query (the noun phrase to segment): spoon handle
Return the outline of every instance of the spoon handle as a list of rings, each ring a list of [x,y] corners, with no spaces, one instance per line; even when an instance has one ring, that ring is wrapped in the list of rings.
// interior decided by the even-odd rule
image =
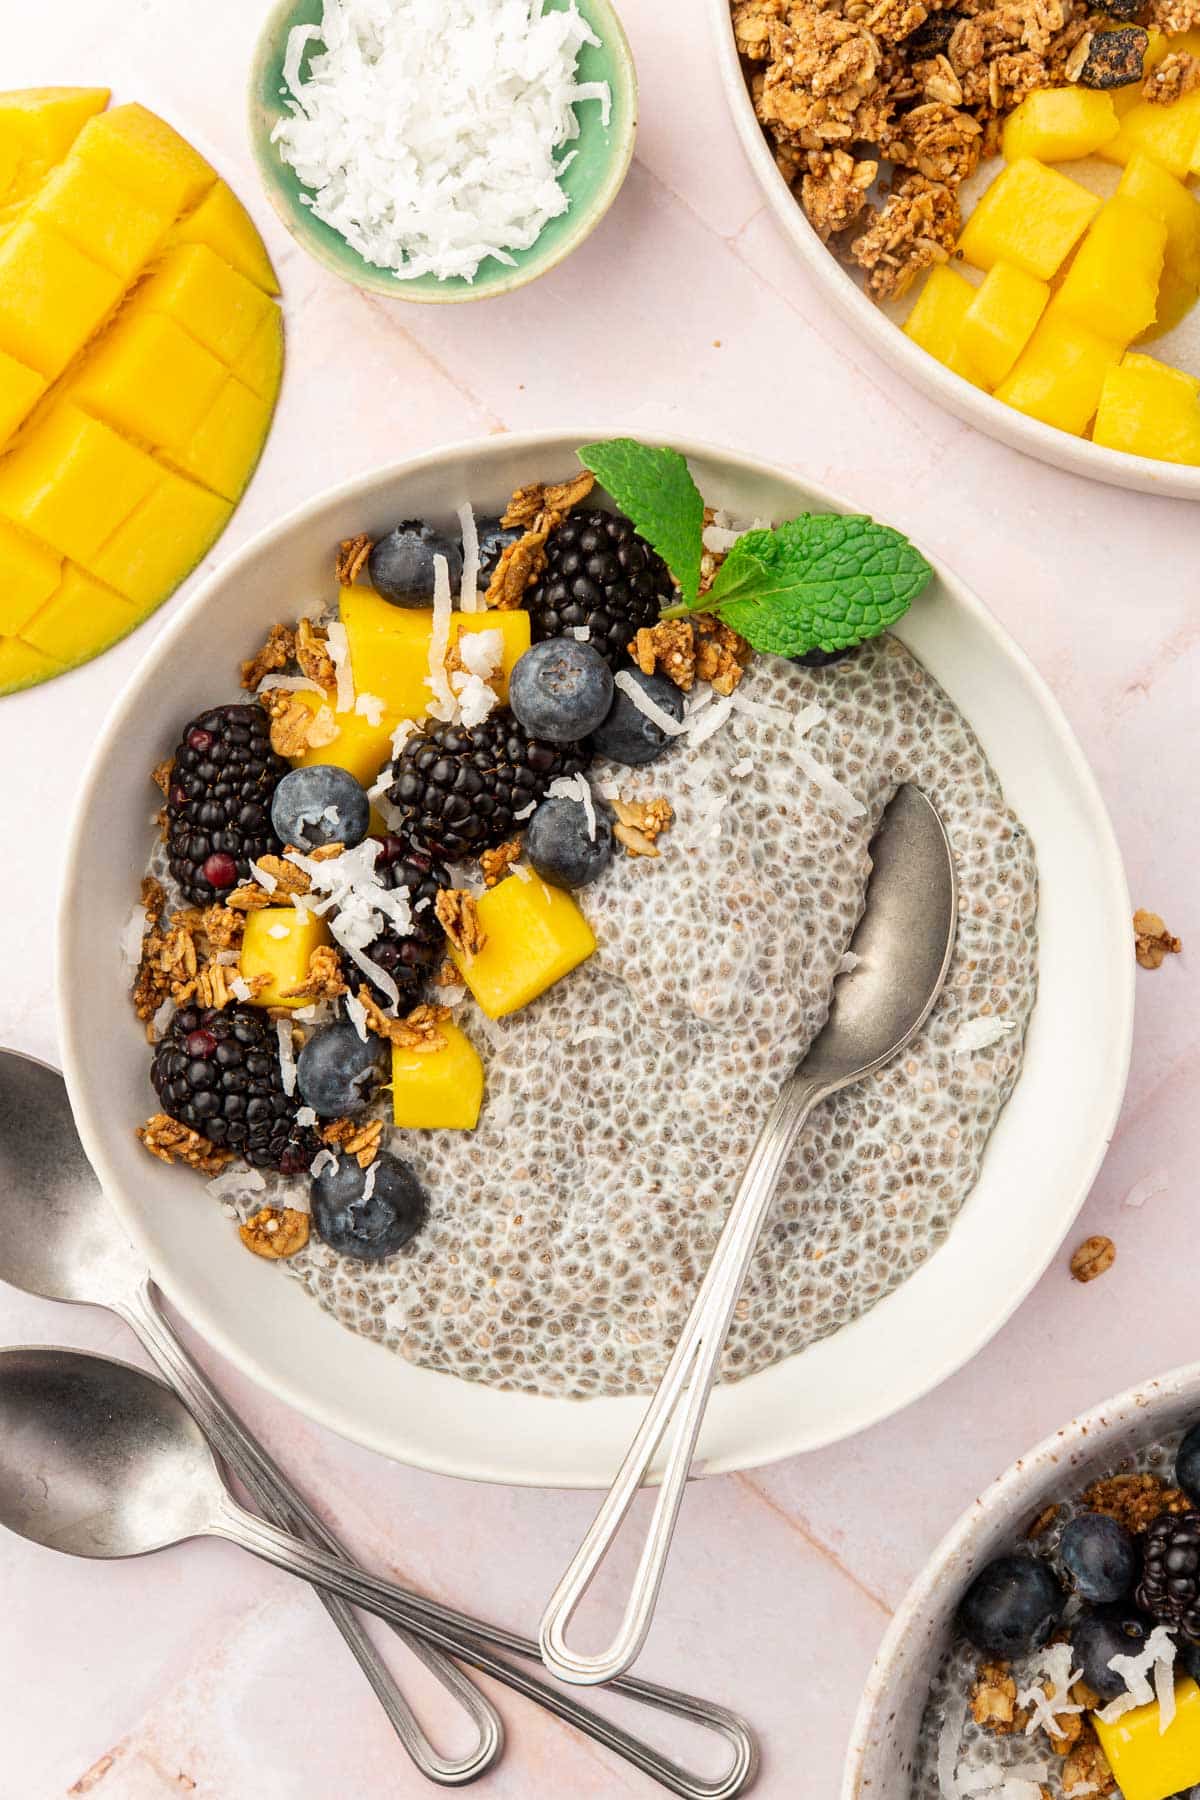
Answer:
[[[636,1660],[649,1631],[682,1498],[725,1337],[783,1167],[797,1135],[815,1104],[830,1091],[829,1085],[796,1073],[785,1083],[756,1142],[711,1261],[674,1352],[624,1460],[583,1541],[547,1604],[540,1628],[541,1657],[548,1670],[562,1681],[587,1685],[611,1682]],[[662,1478],[621,1623],[608,1649],[595,1655],[573,1651],[565,1641],[567,1627],[611,1548],[664,1439],[667,1447]]]
[[[148,1277],[120,1310],[164,1376],[188,1408],[216,1452],[241,1481],[264,1516],[290,1532],[308,1536],[331,1556],[349,1560],[346,1551],[215,1389],[178,1338],[160,1306],[156,1291]],[[491,1703],[443,1652],[394,1623],[402,1642],[461,1704],[476,1730],[476,1741],[468,1754],[456,1759],[445,1758],[433,1746],[351,1605],[326,1590],[318,1595],[369,1682],[394,1729],[414,1763],[429,1780],[446,1787],[462,1786],[478,1778],[494,1763],[503,1746],[503,1725]]]
[[[714,1778],[700,1777],[624,1729],[494,1653],[499,1649],[539,1664],[538,1646],[531,1640],[424,1599],[332,1557],[245,1511],[226,1495],[207,1529],[214,1535],[228,1539],[275,1566],[324,1587],[393,1624],[417,1630],[449,1654],[498,1680],[625,1759],[683,1800],[733,1800],[749,1787],[758,1769],[758,1749],[749,1727],[732,1711],[678,1691],[629,1677],[614,1681],[612,1690],[654,1709],[687,1719],[714,1731],[733,1749],[726,1773]]]

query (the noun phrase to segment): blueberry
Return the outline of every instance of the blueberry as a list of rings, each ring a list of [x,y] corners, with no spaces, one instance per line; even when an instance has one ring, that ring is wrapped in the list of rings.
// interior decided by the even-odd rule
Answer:
[[[338,842],[350,849],[363,841],[369,829],[370,803],[363,787],[348,771],[334,765],[317,764],[291,771],[279,782],[270,805],[273,830],[283,843],[305,849]]]
[[[560,636],[536,644],[518,659],[510,677],[509,706],[529,735],[554,743],[575,742],[585,737],[605,720],[613,703],[614,686],[612,673],[606,660],[587,643]]]
[[[500,560],[503,551],[524,536],[523,527],[504,527],[498,518],[491,517],[478,519],[476,525],[478,539],[480,568],[478,580],[481,587],[486,587]]]
[[[825,667],[835,664],[851,654],[851,647],[846,647],[831,651],[827,651],[815,646],[807,652],[789,659],[798,666],[807,667]]]
[[[1049,1565],[1028,1554],[1003,1555],[985,1566],[969,1587],[958,1609],[958,1624],[977,1650],[1007,1658],[1022,1655],[1046,1643],[1063,1612],[1064,1595]]]
[[[1175,1478],[1177,1484],[1194,1504],[1200,1504],[1200,1424],[1196,1424],[1186,1433],[1180,1445],[1175,1464]]]
[[[1134,1589],[1140,1570],[1140,1556],[1134,1535],[1115,1519],[1092,1513],[1084,1513],[1070,1520],[1062,1532],[1059,1554],[1070,1584],[1083,1599],[1095,1604],[1112,1603],[1124,1600]]]
[[[1073,1625],[1071,1638],[1073,1661],[1081,1671],[1083,1679],[1104,1701],[1110,1701],[1126,1690],[1125,1679],[1108,1666],[1114,1656],[1135,1656],[1142,1650],[1151,1630],[1151,1624],[1133,1612],[1105,1609],[1083,1614]]]
[[[595,837],[589,835],[587,818],[583,804],[568,798],[554,796],[543,801],[529,820],[524,839],[524,850],[534,869],[547,881],[562,888],[573,889],[592,883],[607,867],[612,855],[612,832],[609,819],[596,808]]]
[[[351,1156],[339,1155],[336,1168],[325,1168],[311,1183],[312,1220],[319,1235],[333,1250],[365,1262],[376,1262],[392,1255],[412,1239],[424,1224],[427,1207],[426,1194],[409,1165],[384,1152],[364,1171]]]
[[[617,688],[611,709],[601,725],[592,734],[591,745],[596,754],[629,766],[638,766],[655,762],[669,747],[673,739],[641,711],[622,688]],[[684,709],[683,695],[675,685],[663,677],[646,675],[634,668],[629,673],[642,690],[654,703],[677,721],[682,721]]]
[[[297,1087],[302,1100],[321,1117],[334,1118],[353,1115],[361,1111],[373,1097],[380,1080],[380,1040],[370,1035],[364,1043],[353,1024],[339,1023],[319,1029],[306,1042],[297,1059]]]
[[[368,563],[370,581],[378,594],[393,605],[424,608],[431,605],[434,591],[434,557],[440,555],[446,559],[451,588],[455,589],[461,580],[462,554],[459,545],[423,521],[410,520],[402,522],[373,546]]]

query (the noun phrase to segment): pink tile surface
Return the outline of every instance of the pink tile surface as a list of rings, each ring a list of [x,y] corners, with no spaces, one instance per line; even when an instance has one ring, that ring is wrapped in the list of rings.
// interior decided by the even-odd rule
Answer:
[[[437,442],[581,417],[648,433],[676,429],[786,462],[910,531],[974,585],[1045,672],[1081,737],[1115,817],[1136,901],[1156,907],[1185,938],[1194,928],[1198,794],[1194,704],[1200,675],[1194,510],[1089,484],[1025,460],[939,413],[860,344],[811,289],[763,208],[727,121],[695,0],[623,0],[643,83],[639,159],[609,221],[570,263],[533,288],[483,308],[421,309],[359,297],[302,259],[259,200],[243,129],[242,78],[263,5],[239,0],[45,0],[6,32],[5,85],[103,81],[166,112],[233,178],[264,224],[286,289],[290,356],[282,406],[262,467],[218,555],[326,485]],[[741,1707],[762,1731],[766,1800],[834,1794],[857,1693],[890,1610],[954,1514],[1013,1456],[1087,1402],[1200,1352],[1195,1329],[1192,1174],[1200,1149],[1200,1030],[1186,956],[1140,981],[1135,1057],[1125,1116],[1077,1233],[1108,1231],[1119,1245],[1113,1273],[1087,1289],[1068,1281],[1066,1248],[1021,1311],[981,1356],[920,1406],[835,1450],[692,1490],[643,1671]],[[223,1546],[198,1543],[145,1564],[74,1564],[0,1536],[0,1800],[46,1800],[87,1791],[102,1800],[376,1800],[424,1791],[310,1597]],[[475,1488],[391,1466],[282,1411],[221,1366],[220,1382],[363,1554],[435,1594],[525,1629],[590,1515],[589,1497]],[[27,895],[50,899],[78,770],[110,701],[179,600],[95,666],[0,706],[0,820],[9,895],[0,964],[0,1038],[53,1059],[52,905],[26,910]],[[650,1783],[521,1703],[504,1699],[510,1753],[486,1790],[504,1799],[648,1796]],[[0,1340],[60,1340],[132,1356],[131,1339],[104,1318],[22,1299],[0,1292]],[[1138,1212],[1123,1205],[1132,1186],[1162,1170],[1170,1185]]]

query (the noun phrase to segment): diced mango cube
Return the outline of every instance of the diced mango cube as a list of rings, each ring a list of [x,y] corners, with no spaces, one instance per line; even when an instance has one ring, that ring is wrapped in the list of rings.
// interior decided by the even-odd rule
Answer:
[[[161,315],[119,317],[66,389],[73,400],[118,429],[128,432],[154,448],[176,449],[187,445],[211,410],[228,378],[224,366],[170,319]]]
[[[980,375],[963,353],[960,344],[961,326],[977,290],[960,274],[946,265],[938,265],[931,270],[904,324],[905,333],[940,362],[976,385],[981,385]]]
[[[1156,302],[1155,320],[1135,339],[1137,343],[1151,342],[1171,331],[1188,315],[1198,298],[1198,288],[1169,264],[1164,264]]]
[[[1053,276],[1099,210],[1100,200],[1074,180],[1025,156],[1009,164],[985,191],[967,222],[959,243],[965,260],[986,271],[999,261],[1009,261],[1043,282]]]
[[[165,313],[229,368],[246,352],[270,314],[278,312],[272,299],[203,244],[188,244],[171,250],[132,302],[132,310]]]
[[[463,633],[500,633],[500,658],[496,670],[495,687],[502,703],[507,703],[509,678],[517,660],[531,647],[531,622],[529,613],[522,609],[499,610],[490,609],[471,613],[452,613],[450,628],[450,646],[454,647]]]
[[[64,665],[16,637],[0,638],[0,695],[5,695],[46,680],[63,672]]]
[[[297,760],[298,767],[329,764],[345,769],[365,788],[373,786],[385,764],[391,760],[391,737],[400,721],[398,717],[385,712],[376,726],[364,715],[358,712],[338,713],[334,709],[334,695],[322,696],[301,690],[296,697],[314,712],[327,705],[333,713],[337,734],[332,741],[312,748]]]
[[[0,350],[0,449],[4,445],[32,410],[47,389],[48,384],[44,377],[9,355]]]
[[[273,267],[262,239],[248,213],[224,181],[218,181],[195,209],[176,225],[169,239],[170,243],[204,244],[270,296],[280,292]]]
[[[231,376],[220,389],[214,403],[185,444],[170,451],[170,460],[181,470],[233,502],[239,498],[253,474],[270,425],[274,404],[257,396]]]
[[[117,277],[82,253],[73,244],[38,220],[22,220],[0,245],[0,349],[49,378],[57,378],[119,301],[123,287]]]
[[[200,154],[161,118],[134,102],[116,107],[89,120],[74,143],[77,154],[172,218],[194,205],[216,180],[215,172]]]
[[[277,306],[272,309],[233,367],[233,372],[254,393],[273,402],[280,385],[284,364],[284,336],[282,315]]]
[[[596,940],[582,912],[568,893],[533,876],[528,879],[513,874],[478,898],[478,916],[485,940],[482,948],[470,958],[450,945],[451,957],[479,1006],[488,1017],[498,1019],[528,1004],[589,957],[596,948]]]
[[[310,997],[304,993],[312,952],[331,941],[326,921],[290,906],[262,908],[247,915],[238,971],[247,982],[264,975],[268,978],[267,985],[254,996],[253,1004],[260,1006],[303,1007]]]
[[[1055,299],[1056,309],[1111,342],[1125,346],[1154,320],[1167,234],[1163,222],[1127,199],[1115,197],[1106,203],[1085,237]]]
[[[48,167],[58,163],[67,153],[88,120],[108,106],[110,89],[59,87],[26,89],[0,93],[0,141],[18,144]]]
[[[1165,105],[1142,100],[1128,110],[1121,119],[1118,134],[1097,152],[1106,161],[1123,164],[1139,149],[1179,179],[1183,179],[1196,168],[1200,143],[1200,90],[1195,90],[1175,102]]]
[[[1200,285],[1200,206],[1184,185],[1142,151],[1135,151],[1126,165],[1117,189],[1117,195],[1140,206],[1165,225],[1167,232],[1165,262],[1194,288]]]
[[[443,1047],[425,1054],[392,1046],[393,1119],[397,1127],[420,1130],[443,1129],[473,1130],[478,1122],[484,1091],[484,1068],[480,1056],[460,1027],[447,1020],[437,1026],[445,1042]]]
[[[1014,368],[996,391],[996,398],[1043,422],[1080,436],[1095,413],[1107,371],[1120,360],[1121,349],[1058,311],[1056,300],[1050,305]]]
[[[73,565],[67,564],[58,591],[20,633],[24,641],[66,666],[72,666],[129,632],[139,621],[139,613],[127,600],[95,581]]]
[[[1191,1678],[1184,1677],[1175,1688],[1176,1713],[1167,1731],[1161,1731],[1158,1700],[1129,1711],[1114,1723],[1106,1723],[1098,1713],[1090,1718],[1124,1800],[1166,1800],[1200,1781],[1200,1690]]]
[[[162,472],[151,458],[98,421],[63,402],[37,421],[0,464],[0,512],[57,550],[85,564],[162,479]]]
[[[163,239],[170,224],[170,215],[153,207],[108,178],[103,171],[72,155],[48,177],[29,205],[28,216],[48,223],[91,259],[127,281],[140,271]]]
[[[90,570],[132,603],[140,617],[176,588],[203,557],[224,528],[232,512],[231,504],[208,490],[164,471],[158,484],[87,562]]]
[[[0,636],[16,635],[41,608],[59,586],[62,570],[62,558],[0,518]]]
[[[1119,121],[1108,93],[1078,86],[1032,91],[1018,105],[1003,126],[1002,153],[1009,163],[1026,156],[1050,163],[1087,157],[1116,135]]]
[[[1092,432],[1094,441],[1108,448],[1193,466],[1200,466],[1200,380],[1142,354],[1128,353],[1120,365],[1107,371]]]
[[[1028,342],[1050,298],[1050,286],[1009,263],[996,262],[973,297],[963,317],[959,333],[960,351],[979,372],[986,387],[995,388],[1003,380]]]

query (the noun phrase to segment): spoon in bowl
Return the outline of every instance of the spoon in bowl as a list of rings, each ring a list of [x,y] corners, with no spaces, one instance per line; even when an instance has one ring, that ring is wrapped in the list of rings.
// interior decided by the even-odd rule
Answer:
[[[173,1390],[143,1371],[112,1359],[51,1346],[0,1349],[0,1523],[28,1540],[68,1554],[103,1559],[139,1556],[200,1536],[219,1536],[399,1627],[418,1631],[442,1651],[494,1677],[621,1756],[684,1800],[733,1800],[749,1786],[758,1767],[755,1739],[738,1716],[716,1705],[630,1677],[614,1683],[614,1691],[714,1730],[733,1750],[725,1773],[710,1780],[693,1774],[618,1726],[492,1652],[490,1645],[538,1662],[536,1643],[423,1600],[335,1558],[236,1505],[202,1430]]]
[[[608,1494],[545,1610],[539,1633],[543,1663],[558,1679],[577,1684],[607,1683],[629,1668],[643,1646],[651,1623],[682,1498],[728,1327],[789,1153],[813,1109],[832,1094],[876,1071],[907,1045],[928,1016],[943,986],[952,955],[957,921],[957,886],[953,854],[940,815],[919,788],[904,783],[889,802],[870,847],[873,866],[864,912],[850,944],[856,966],[836,981],[828,1019],[796,1070],[786,1079],[751,1154],[712,1259],[671,1359]],[[664,1439],[666,1447],[662,1481],[620,1625],[608,1649],[594,1655],[571,1650],[565,1631],[613,1543]]]
[[[102,1307],[123,1318],[265,1516],[346,1559],[345,1550],[217,1392],[176,1335],[160,1305],[150,1274],[129,1242],[84,1153],[61,1073],[33,1058],[0,1049],[0,1281],[38,1297]],[[444,1786],[460,1786],[479,1778],[503,1750],[503,1725],[493,1706],[443,1653],[401,1630],[400,1639],[463,1707],[475,1730],[472,1750],[457,1758],[445,1757],[433,1746],[355,1611],[337,1596],[320,1594],[325,1607],[366,1676],[406,1751],[427,1779]]]

